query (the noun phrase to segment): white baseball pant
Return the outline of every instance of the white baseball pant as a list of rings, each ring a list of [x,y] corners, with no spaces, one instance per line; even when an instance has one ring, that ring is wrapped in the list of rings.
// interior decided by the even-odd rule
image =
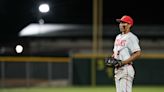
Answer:
[[[134,69],[132,65],[130,64],[131,65],[128,64],[126,65],[125,65],[119,68],[115,68],[115,79],[116,91],[119,92],[132,92],[132,87],[135,71],[134,73]]]

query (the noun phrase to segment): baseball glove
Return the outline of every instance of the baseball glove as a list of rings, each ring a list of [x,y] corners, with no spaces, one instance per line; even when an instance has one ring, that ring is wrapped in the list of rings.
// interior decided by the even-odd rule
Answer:
[[[120,60],[118,60],[112,57],[109,57],[105,58],[105,65],[108,67],[115,67],[122,66],[122,61]]]

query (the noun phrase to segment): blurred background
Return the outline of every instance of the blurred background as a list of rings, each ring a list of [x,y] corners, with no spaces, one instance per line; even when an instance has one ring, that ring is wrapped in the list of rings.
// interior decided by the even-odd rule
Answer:
[[[124,1],[116,0],[113,1],[109,0],[0,0],[0,20],[1,24],[0,37],[0,88],[15,87],[24,87],[47,86],[103,86],[114,85],[113,70],[112,68],[106,68],[104,65],[104,58],[112,54],[114,38],[119,32],[118,24],[115,20],[122,17],[124,15],[130,15],[134,20],[134,27],[130,30],[138,36],[143,54],[140,59],[139,59],[134,62],[134,66],[136,73],[134,81],[134,85],[164,85],[164,26],[163,9],[164,7],[160,0],[142,2],[137,0],[136,1],[128,0]]]

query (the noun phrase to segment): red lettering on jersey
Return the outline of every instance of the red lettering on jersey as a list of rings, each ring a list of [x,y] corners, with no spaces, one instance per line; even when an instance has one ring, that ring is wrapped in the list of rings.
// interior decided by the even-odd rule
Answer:
[[[115,44],[117,46],[125,46],[126,42],[126,40],[116,39]]]

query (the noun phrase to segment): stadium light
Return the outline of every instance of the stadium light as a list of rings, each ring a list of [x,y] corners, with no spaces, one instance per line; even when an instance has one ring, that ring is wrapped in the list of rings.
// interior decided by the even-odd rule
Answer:
[[[44,4],[39,5],[39,10],[41,13],[45,13],[49,12],[50,8],[48,4],[44,3]]]
[[[23,51],[23,46],[21,45],[17,45],[15,49],[17,53],[22,53]]]

